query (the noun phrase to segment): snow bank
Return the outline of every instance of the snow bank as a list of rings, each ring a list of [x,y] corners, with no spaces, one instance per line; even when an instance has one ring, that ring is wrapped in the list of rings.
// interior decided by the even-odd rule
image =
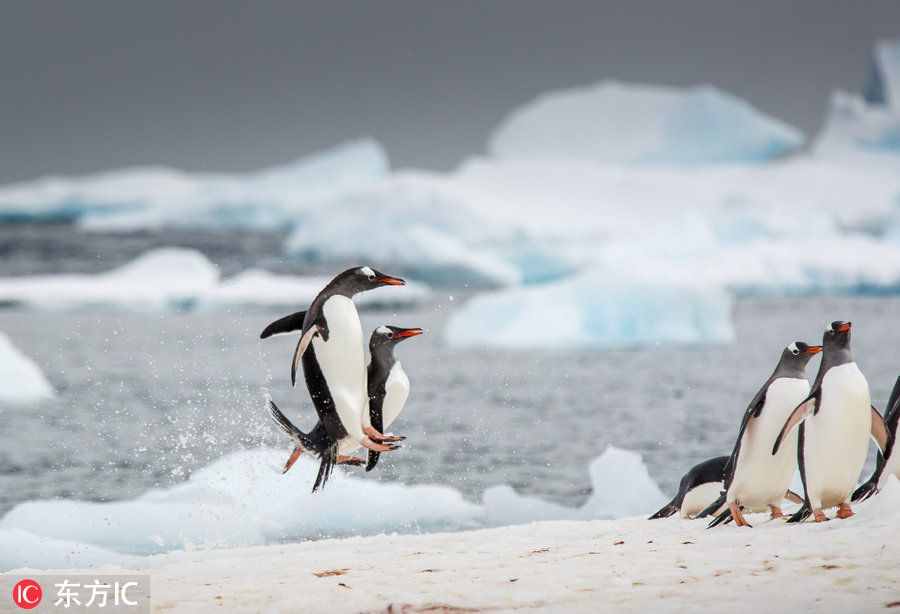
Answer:
[[[310,201],[384,175],[388,167],[387,156],[377,142],[366,140],[345,144],[286,165],[252,173],[231,175],[202,173],[189,173],[167,168],[133,168],[76,178],[52,177],[0,188],[0,221],[36,221],[71,220],[93,229],[116,230],[174,225],[183,226],[276,228],[290,224],[292,215]]]
[[[0,278],[0,303],[22,304],[49,309],[59,309],[114,305],[138,309],[157,309],[188,304],[198,295],[215,287],[219,280],[219,269],[197,250],[178,248],[161,248],[146,252],[130,263],[102,274],[66,274]]]
[[[304,457],[283,477],[280,472],[287,450],[250,450],[233,453],[192,475],[187,482],[167,489],[151,491],[135,499],[109,503],[95,503],[72,500],[34,501],[18,505],[0,520],[0,545],[24,531],[45,540],[66,540],[88,545],[91,555],[102,561],[102,551],[139,555],[200,547],[244,546],[300,539],[391,532],[424,532],[564,518],[610,518],[651,511],[666,501],[637,454],[610,447],[590,467],[594,493],[584,506],[575,510],[518,495],[506,486],[487,490],[482,505],[469,502],[454,488],[436,485],[410,485],[374,481],[337,468],[326,489],[314,495],[309,492],[317,470],[316,463]],[[8,566],[42,564],[36,559],[43,551],[2,558]],[[55,555],[57,549],[47,545],[48,556]]]
[[[674,342],[681,343],[727,342],[735,338],[731,320],[731,300],[725,291],[696,286],[663,284],[644,285],[616,280],[603,273],[590,273],[565,281],[533,287],[512,289],[476,296],[453,314],[445,330],[445,341],[453,347],[498,347],[517,348],[540,347],[603,347]]]
[[[23,404],[37,402],[54,396],[54,390],[37,364],[17,349],[5,334],[0,333],[0,403],[17,404]]]
[[[650,163],[699,164],[729,162],[759,162],[794,152],[804,143],[800,131],[755,109],[745,101],[710,86],[681,89],[669,87],[603,82],[593,86],[549,93],[513,112],[504,120],[491,137],[489,147],[491,154],[502,159],[570,158],[617,164]]]

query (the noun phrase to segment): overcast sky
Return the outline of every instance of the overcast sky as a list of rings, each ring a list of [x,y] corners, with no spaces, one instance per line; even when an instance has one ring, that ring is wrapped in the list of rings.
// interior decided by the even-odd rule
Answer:
[[[755,0],[568,2],[518,0],[473,2],[458,1],[250,2],[207,1],[65,2],[33,0],[4,4],[0,25],[0,183],[50,173],[81,173],[127,165],[161,163],[191,170],[247,170],[286,161],[348,139],[370,135],[385,144],[394,165],[447,169],[469,154],[483,151],[487,135],[508,110],[542,92],[609,79],[668,84],[714,83],[810,133],[819,125],[830,90],[862,88],[871,45],[875,38],[900,36],[900,1]]]

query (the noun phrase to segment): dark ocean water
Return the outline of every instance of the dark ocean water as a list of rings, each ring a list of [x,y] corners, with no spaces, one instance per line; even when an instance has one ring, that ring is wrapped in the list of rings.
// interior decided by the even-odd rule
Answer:
[[[386,455],[368,479],[450,484],[475,500],[487,486],[501,484],[569,505],[581,503],[590,491],[586,465],[611,444],[641,453],[658,483],[670,493],[686,468],[702,459],[729,452],[745,405],[769,374],[784,345],[794,340],[819,341],[825,323],[835,319],[853,320],[855,357],[871,384],[875,406],[882,407],[900,367],[900,299],[892,297],[832,297],[741,299],[735,305],[737,339],[733,344],[703,347],[658,346],[616,351],[479,351],[450,349],[444,341],[443,330],[448,313],[466,299],[441,290],[430,304],[399,312],[365,312],[363,318],[367,330],[384,323],[425,327],[429,334],[402,344],[397,351],[413,383],[410,402],[393,430],[409,437],[402,450]],[[284,336],[260,343],[257,333],[281,312],[254,310],[172,313],[103,310],[52,312],[0,309],[0,329],[42,366],[59,394],[55,400],[27,408],[0,407],[0,514],[24,500],[62,496],[101,501],[131,498],[151,488],[184,481],[195,470],[236,449],[265,445],[290,448],[286,439],[268,422],[263,399],[267,389],[285,412],[307,429],[315,420],[304,387],[290,388],[289,363],[295,341]],[[164,240],[156,235],[80,235],[68,228],[0,227],[4,255],[0,275],[70,270],[97,271],[117,265]],[[232,236],[184,233],[166,237],[165,243],[196,246],[230,273],[252,265],[302,272],[302,266],[280,260],[277,238],[265,234]]]

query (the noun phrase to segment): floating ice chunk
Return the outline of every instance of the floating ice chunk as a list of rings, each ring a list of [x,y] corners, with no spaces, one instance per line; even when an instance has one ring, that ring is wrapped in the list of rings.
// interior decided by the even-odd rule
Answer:
[[[763,161],[793,152],[803,144],[803,135],[792,127],[753,108],[749,103],[713,87],[703,86],[684,89],[656,86],[603,82],[597,85],[545,94],[533,102],[512,112],[491,137],[489,150],[495,157],[509,159],[573,158],[624,164],[647,162],[685,164]]]
[[[51,385],[38,365],[19,350],[4,333],[0,333],[0,403],[9,404],[24,404],[37,402],[54,397],[54,391]]]
[[[302,308],[312,302],[315,297],[329,282],[331,278],[320,276],[300,276],[275,274],[259,269],[250,269],[225,280],[199,298],[198,302],[200,307],[218,307],[254,305],[261,306]],[[383,287],[357,295],[354,300],[358,305],[368,307],[392,307],[409,306],[423,302],[430,297],[431,291],[426,285],[407,280],[407,285],[396,287]]]
[[[329,194],[383,176],[388,170],[387,157],[378,143],[369,139],[342,145],[283,166],[245,174],[189,173],[167,168],[130,168],[77,178],[46,178],[0,188],[0,221],[44,221],[55,220],[78,221],[86,227],[96,229],[126,229],[174,225],[187,226],[277,228],[289,225],[296,211],[312,200],[318,200]]]
[[[892,109],[885,106],[869,105],[861,97],[843,92],[834,92],[831,98],[828,114],[823,127],[814,144],[814,152],[819,156],[833,156],[857,154],[886,154],[900,155],[900,108]]]
[[[49,309],[56,309],[111,305],[142,309],[155,309],[190,303],[200,294],[209,291],[219,282],[219,269],[197,250],[178,248],[161,248],[146,252],[133,261],[116,269],[101,274],[66,274],[0,278],[0,303],[22,304]]]
[[[20,568],[43,569],[80,569],[111,565],[123,567],[136,566],[138,559],[86,544],[62,539],[54,539],[40,536],[18,529],[0,530],[0,573]]]
[[[684,343],[713,343],[730,341],[734,336],[731,319],[731,302],[728,293],[715,287],[707,288],[685,284],[658,283],[644,284],[615,280],[600,270],[559,282],[533,287],[511,289],[476,296],[454,313],[447,325],[444,336],[448,344],[457,347],[555,348],[572,347],[611,347],[671,342]]]

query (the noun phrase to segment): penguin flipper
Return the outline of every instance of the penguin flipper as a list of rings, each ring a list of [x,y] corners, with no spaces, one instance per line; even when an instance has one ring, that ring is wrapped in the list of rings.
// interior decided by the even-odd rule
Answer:
[[[851,500],[853,503],[865,501],[866,500],[878,492],[877,481],[874,475],[869,480],[857,488],[852,495]]]
[[[800,504],[804,503],[804,499],[798,494],[792,490],[788,489],[785,494],[784,499],[796,504]]]
[[[384,432],[383,419],[383,396],[377,396],[370,399],[369,413],[370,415],[371,426],[380,433]],[[366,468],[366,473],[374,469],[380,457],[380,453],[373,450],[368,450],[368,462]]]
[[[315,493],[322,488],[329,479],[333,469],[337,462],[338,450],[338,445],[335,441],[329,447],[324,450],[320,456],[320,465],[315,482],[312,489],[312,493]]]
[[[296,382],[296,376],[297,370],[303,355],[308,348],[312,339],[319,331],[318,325],[313,325],[305,332],[304,332],[296,347],[292,360],[291,377],[292,386],[294,386]]]
[[[882,454],[886,452],[890,443],[891,435],[884,420],[881,415],[874,406],[871,406],[871,435]]]
[[[724,490],[718,498],[714,501],[695,517],[698,518],[705,518],[713,514],[723,506],[726,500],[726,494]]]
[[[776,455],[783,440],[791,430],[815,412],[816,403],[816,399],[811,396],[801,402],[789,416],[776,439],[772,451],[772,455]]]
[[[260,339],[265,339],[275,335],[286,334],[297,331],[302,331],[303,324],[307,311],[300,311],[277,320],[271,323],[264,329],[260,335]]]

